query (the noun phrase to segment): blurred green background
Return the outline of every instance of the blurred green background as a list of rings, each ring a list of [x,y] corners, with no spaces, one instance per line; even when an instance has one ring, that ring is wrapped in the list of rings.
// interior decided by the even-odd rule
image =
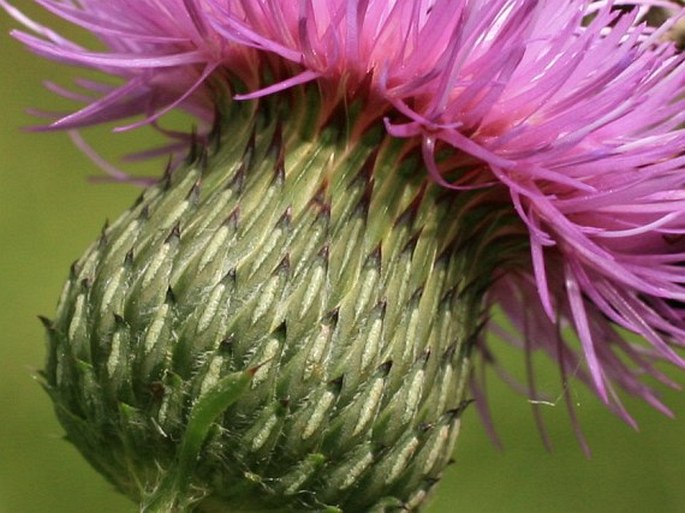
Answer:
[[[57,109],[69,106],[41,88],[41,81],[48,78],[67,85],[73,72],[28,54],[5,34],[17,24],[0,12],[0,44],[2,59],[0,94],[3,121],[0,127],[0,325],[3,335],[0,341],[0,513],[134,513],[137,508],[120,496],[82,460],[75,449],[61,439],[62,430],[54,418],[49,401],[32,375],[42,366],[44,341],[37,313],[51,316],[69,265],[98,234],[105,219],[115,217],[129,205],[138,192],[133,186],[91,183],[87,179],[100,171],[72,145],[66,134],[31,134],[21,130],[36,121],[23,112],[30,107]],[[547,453],[534,426],[528,402],[491,377],[489,389],[496,424],[506,449],[501,453],[489,442],[473,407],[467,412],[454,460],[428,513],[598,513],[685,512],[685,395],[675,392],[666,393],[666,401],[678,416],[673,421],[641,405],[628,402],[642,429],[638,434],[608,413],[577,384],[571,390],[594,456],[587,461],[573,437],[563,402],[542,408],[555,450]],[[105,130],[86,133],[88,139],[110,159],[140,142],[141,134],[111,135]],[[542,362],[539,380],[555,396],[561,393],[553,364]],[[41,21],[51,19],[26,0],[23,4],[14,2]],[[138,170],[155,174],[161,163],[147,163]],[[514,368],[522,367],[517,354],[504,354]]]

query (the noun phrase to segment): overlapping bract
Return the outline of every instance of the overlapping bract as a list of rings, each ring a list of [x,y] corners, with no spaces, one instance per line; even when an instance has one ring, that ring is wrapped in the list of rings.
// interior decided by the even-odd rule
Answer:
[[[685,57],[665,40],[670,24],[654,29],[643,20],[650,7],[664,7],[676,16],[681,8],[669,1],[409,0],[36,0],[42,7],[90,31],[106,45],[106,51],[90,51],[31,21],[2,0],[0,4],[34,33],[15,32],[14,36],[36,53],[61,62],[97,69],[124,79],[120,87],[79,80],[79,94],[49,85],[58,92],[87,104],[79,111],[56,120],[50,128],[71,129],[141,115],[140,119],[120,130],[153,123],[172,108],[187,109],[209,127],[215,114],[211,82],[228,74],[240,79],[249,91],[235,97],[245,101],[312,81],[333,95],[356,95],[362,88],[375,114],[382,112],[390,135],[419,142],[431,178],[453,189],[505,185],[513,205],[530,234],[531,263],[517,274],[500,277],[489,296],[520,329],[525,350],[544,349],[560,362],[563,373],[576,373],[629,422],[612,383],[666,411],[653,391],[640,381],[645,372],[671,385],[652,365],[662,359],[685,368],[685,361],[673,348],[685,343],[684,283],[685,241],[685,131],[680,127],[685,117]],[[466,170],[456,180],[448,179],[443,164],[435,161],[436,150],[451,147],[457,152],[450,165]],[[567,320],[579,338],[587,371],[577,371],[581,356],[561,333]],[[616,325],[643,336],[647,345],[626,341],[613,329]]]

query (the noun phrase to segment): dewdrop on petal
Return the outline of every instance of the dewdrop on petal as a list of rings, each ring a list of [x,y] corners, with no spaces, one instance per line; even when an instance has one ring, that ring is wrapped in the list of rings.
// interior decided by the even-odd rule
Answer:
[[[685,339],[683,309],[684,211],[683,57],[664,39],[676,18],[655,29],[643,22],[651,6],[681,9],[665,1],[611,2],[507,0],[459,1],[111,0],[107,2],[40,0],[39,5],[95,34],[109,51],[90,51],[67,40],[0,0],[5,10],[30,30],[12,34],[35,53],[62,62],[97,69],[123,79],[119,87],[79,80],[80,94],[52,88],[87,105],[46,128],[72,130],[115,119],[123,130],[162,123],[162,115],[176,108],[196,115],[199,125],[184,162],[174,165],[75,262],[53,319],[45,320],[49,340],[44,382],[69,439],[102,474],[146,512],[393,512],[420,510],[450,459],[462,413],[472,397],[487,416],[473,359],[491,360],[496,349],[485,344],[490,309],[497,304],[520,332],[504,334],[527,353],[544,350],[559,364],[563,382],[574,374],[629,423],[618,390],[635,395],[667,413],[645,376],[673,385],[654,365],[661,360],[685,367],[678,350]],[[644,344],[623,339],[616,326],[643,336]],[[576,329],[579,345],[562,335],[567,324]]]

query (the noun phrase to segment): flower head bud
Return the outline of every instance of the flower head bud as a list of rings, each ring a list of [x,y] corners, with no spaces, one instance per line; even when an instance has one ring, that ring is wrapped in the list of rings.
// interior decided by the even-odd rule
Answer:
[[[470,355],[483,320],[483,296],[505,254],[522,242],[521,233],[506,233],[517,218],[506,202],[489,190],[463,193],[458,201],[420,172],[421,161],[408,145],[385,136],[379,124],[352,138],[334,121],[325,122],[312,136],[306,136],[317,101],[305,98],[310,88],[254,105],[232,103],[209,147],[198,147],[188,163],[145,192],[133,208],[112,224],[74,267],[50,330],[50,349],[45,383],[69,436],[89,460],[127,494],[143,502],[149,511],[198,503],[199,511],[319,511],[325,507],[347,511],[391,511],[418,506],[440,475],[451,454],[466,393]],[[309,104],[309,112],[292,110],[301,101]]]

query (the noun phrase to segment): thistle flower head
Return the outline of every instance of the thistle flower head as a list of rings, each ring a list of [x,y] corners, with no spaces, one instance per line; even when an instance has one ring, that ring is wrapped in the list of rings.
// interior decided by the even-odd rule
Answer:
[[[531,352],[542,349],[558,362],[564,379],[572,373],[588,384],[608,406],[632,423],[617,394],[619,388],[668,413],[655,391],[642,380],[647,374],[668,385],[674,385],[655,365],[662,360],[685,368],[679,349],[685,342],[685,290],[683,272],[685,257],[685,132],[681,127],[685,118],[685,58],[665,36],[678,17],[656,28],[644,21],[650,8],[659,7],[678,15],[682,8],[666,0],[559,0],[325,0],[35,0],[45,9],[92,32],[104,44],[105,50],[88,50],[25,17],[4,0],[0,4],[30,30],[12,33],[33,52],[63,63],[99,70],[122,79],[121,86],[78,80],[79,93],[51,87],[86,106],[51,123],[47,129],[77,129],[115,119],[121,131],[153,124],[173,108],[188,111],[200,120],[200,137],[211,127],[223,89],[230,86],[234,100],[244,102],[280,94],[306,84],[315,84],[329,113],[340,103],[362,101],[356,131],[381,122],[388,137],[404,140],[421,154],[428,176],[456,197],[473,190],[490,189],[505,193],[519,221],[515,230],[527,231],[528,249],[493,277],[485,299],[503,310],[520,334],[504,333],[505,338]],[[483,338],[476,345],[488,359],[491,354]],[[579,340],[578,348],[565,329],[569,325]],[[624,331],[640,335],[644,342],[624,337]],[[474,379],[474,393],[480,397],[479,383]]]

